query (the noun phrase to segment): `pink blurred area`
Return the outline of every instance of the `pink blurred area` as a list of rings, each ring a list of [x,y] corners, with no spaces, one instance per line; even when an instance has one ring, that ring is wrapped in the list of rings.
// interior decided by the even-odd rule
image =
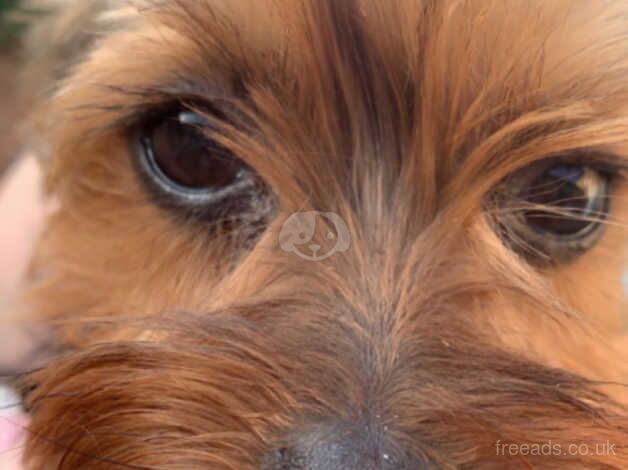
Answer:
[[[41,192],[41,181],[39,166],[35,158],[31,156],[25,156],[14,165],[0,181],[0,218],[2,222],[0,230],[0,302],[4,299],[4,304],[16,289],[27,263],[34,241],[39,233],[43,217],[43,200]]]
[[[18,366],[23,366],[21,359],[28,356],[31,345],[26,334],[21,333],[15,313],[18,311],[12,303],[27,265],[34,243],[39,234],[44,216],[44,207],[41,186],[39,166],[34,157],[24,156],[15,163],[0,180],[0,370],[11,370]],[[0,470],[21,470],[22,450],[28,419],[19,406],[19,398],[0,382]]]
[[[5,470],[18,470],[22,469],[22,453],[28,420],[27,416],[20,411],[17,397],[6,388],[0,386],[0,469]]]

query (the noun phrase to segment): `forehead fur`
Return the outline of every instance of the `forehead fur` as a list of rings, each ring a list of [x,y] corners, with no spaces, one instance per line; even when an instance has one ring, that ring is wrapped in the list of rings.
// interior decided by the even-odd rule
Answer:
[[[625,140],[628,60],[623,43],[627,41],[626,2],[555,2],[520,0],[496,1],[440,1],[398,0],[387,2],[289,0],[243,1],[181,0],[162,2],[152,0],[110,9],[103,20],[125,26],[104,38],[89,60],[80,66],[62,94],[118,119],[138,108],[165,100],[220,101],[240,109],[264,141],[240,135],[231,142],[245,159],[253,159],[259,173],[300,194],[299,187],[310,194],[329,194],[329,183],[344,187],[348,177],[377,178],[381,183],[406,173],[413,185],[428,188],[422,196],[432,198],[437,185],[445,198],[482,177],[478,194],[513,169],[540,158],[573,150],[617,146]],[[259,158],[260,144],[273,160]],[[487,168],[496,170],[487,178]]]

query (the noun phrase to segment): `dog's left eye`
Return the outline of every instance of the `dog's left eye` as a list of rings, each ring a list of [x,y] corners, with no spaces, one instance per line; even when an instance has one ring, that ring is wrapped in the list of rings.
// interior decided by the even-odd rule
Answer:
[[[607,200],[607,177],[598,171],[586,166],[561,164],[550,167],[534,180],[524,190],[521,197],[530,204],[530,208],[524,212],[525,221],[531,228],[541,233],[545,233],[560,237],[576,237],[581,238],[596,228],[600,223],[600,218],[605,216]]]
[[[251,208],[253,199],[263,197],[262,183],[252,169],[223,146],[206,136],[213,130],[207,120],[201,114],[179,107],[172,110],[157,113],[138,126],[134,137],[138,167],[151,192],[157,193],[157,200],[168,206],[172,206],[201,217],[205,220],[214,221],[227,217],[235,216]]]
[[[600,237],[608,211],[610,175],[592,166],[558,162],[546,164],[540,168],[535,168],[518,178],[514,178],[513,186],[509,188],[509,201],[506,205],[506,215],[502,220],[513,246],[526,254],[559,262],[566,261],[592,247]]]

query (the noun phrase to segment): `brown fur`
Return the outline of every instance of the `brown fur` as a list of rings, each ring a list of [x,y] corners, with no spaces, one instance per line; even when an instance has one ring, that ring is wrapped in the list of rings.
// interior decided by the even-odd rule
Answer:
[[[623,1],[459,0],[436,1],[230,0],[180,0],[168,2],[139,2],[139,11],[121,6],[100,19],[108,30],[40,112],[50,150],[46,164],[49,190],[60,201],[34,259],[29,304],[34,316],[53,325],[68,353],[25,379],[38,386],[27,398],[33,419],[27,457],[32,468],[254,469],[274,450],[291,445],[295,435],[355,422],[377,430],[381,448],[413,469],[425,463],[444,468],[628,468],[627,376],[628,360],[622,287],[628,188],[623,175],[615,185],[607,232],[597,246],[570,264],[535,267],[509,250],[493,229],[488,195],[505,176],[548,156],[595,150],[628,161],[628,9]],[[198,99],[230,102],[240,120],[214,136],[257,171],[277,195],[279,213],[252,248],[243,248],[236,238],[209,232],[208,227],[159,208],[140,185],[129,155],[126,131],[145,107],[174,99]],[[308,210],[335,211],[347,222],[351,237],[350,249],[315,264],[278,249],[278,231],[291,212]],[[616,443],[613,455],[496,455],[496,441],[520,444]]]

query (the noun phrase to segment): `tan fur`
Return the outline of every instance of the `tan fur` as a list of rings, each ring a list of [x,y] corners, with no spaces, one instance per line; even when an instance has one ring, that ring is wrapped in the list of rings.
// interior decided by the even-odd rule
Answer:
[[[290,443],[292,433],[338,420],[377,420],[399,454],[443,468],[626,468],[628,464],[626,303],[620,280],[625,261],[628,186],[624,175],[616,182],[607,231],[597,246],[570,264],[536,268],[507,248],[492,228],[487,196],[505,177],[538,160],[587,148],[628,160],[628,8],[623,1],[459,0],[435,1],[231,0],[227,2],[179,0],[170,2],[139,2],[141,13],[124,6],[100,18],[111,25],[38,114],[51,153],[46,165],[49,189],[61,205],[50,221],[33,265],[29,304],[34,316],[54,326],[68,354],[27,378],[38,387],[27,396],[34,417],[28,455],[32,468],[259,468],[264,455]],[[208,227],[160,209],[143,189],[131,162],[127,131],[138,108],[175,99],[228,100],[244,116],[239,126],[223,128],[215,137],[256,170],[278,197],[279,213],[252,249],[245,250],[225,236],[210,237]],[[278,249],[278,231],[290,213],[309,210],[337,212],[349,225],[351,249],[315,264]],[[615,455],[496,456],[496,440],[514,443],[616,443]]]

